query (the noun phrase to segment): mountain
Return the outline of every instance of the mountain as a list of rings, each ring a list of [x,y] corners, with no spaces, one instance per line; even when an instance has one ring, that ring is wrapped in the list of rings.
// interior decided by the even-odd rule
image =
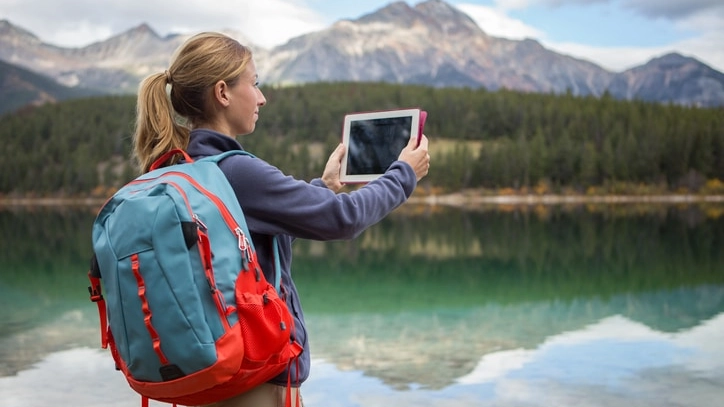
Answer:
[[[101,94],[99,92],[77,87],[67,87],[60,84],[50,78],[2,61],[0,61],[0,114],[13,111],[28,105],[37,105],[69,99]]]
[[[397,2],[357,20],[343,20],[322,31],[298,37],[273,50],[268,61],[259,61],[258,66],[270,82],[298,82],[348,80],[427,84],[435,86],[483,86],[491,90],[503,88],[534,92],[561,92],[570,89],[578,95],[601,94],[614,75],[595,64],[554,53],[533,40],[515,41],[488,36],[468,15],[442,1],[430,0],[412,7],[404,2]]]
[[[67,86],[81,86],[92,89],[100,89],[107,93],[135,93],[140,82],[148,74],[165,70],[168,66],[173,53],[190,35],[175,34],[164,37],[159,36],[148,24],[144,23],[125,32],[81,48],[64,48],[46,44],[30,32],[15,26],[6,20],[0,20],[0,60],[46,75]],[[241,34],[229,31],[224,32],[240,40],[245,40]]]
[[[694,59],[673,53],[653,59],[644,65],[630,69],[615,76],[609,87],[610,93],[615,97],[623,99],[637,99],[649,101],[668,102],[677,104],[707,106],[724,106],[724,73],[715,70]]]
[[[81,48],[63,48],[43,43],[34,35],[3,20],[0,24],[0,59],[5,61],[51,77],[65,86],[80,86],[115,93],[132,93],[136,90],[141,78],[152,72],[166,69],[173,51],[186,39],[181,36],[170,36],[162,39],[145,23],[119,35]]]
[[[466,14],[441,0],[428,0],[413,6],[399,1],[354,20],[341,20],[323,30],[300,36],[272,49],[265,49],[249,42],[240,33],[226,32],[253,49],[260,75],[266,84],[295,84],[323,81],[378,81],[429,85],[439,87],[461,86],[494,90],[503,88],[528,92],[565,93],[599,96],[607,92],[617,98],[701,106],[724,106],[724,75],[695,59],[676,54],[664,55],[641,66],[618,73],[609,71],[593,63],[549,50],[533,39],[513,40],[489,36]],[[93,88],[115,93],[133,93],[145,75],[167,69],[172,53],[189,35],[158,36],[149,25],[143,24],[111,38],[80,48],[61,48],[44,43],[34,35],[3,20],[0,24],[0,60],[46,75],[65,85]]]

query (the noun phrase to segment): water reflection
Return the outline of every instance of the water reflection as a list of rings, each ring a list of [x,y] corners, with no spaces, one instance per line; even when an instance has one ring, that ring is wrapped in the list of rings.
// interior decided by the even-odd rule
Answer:
[[[495,303],[472,309],[419,312],[405,312],[390,314],[313,315],[308,323],[315,329],[313,353],[345,370],[360,370],[381,380],[396,389],[420,388],[441,389],[457,382],[479,381],[486,375],[493,375],[500,369],[490,368],[490,363],[519,363],[528,357],[550,347],[551,343],[568,343],[569,348],[560,357],[569,352],[571,365],[557,364],[572,377],[596,381],[600,379],[589,372],[573,369],[580,360],[575,356],[592,350],[603,354],[607,349],[622,352],[639,352],[643,349],[665,366],[673,364],[672,360],[658,357],[651,343],[630,341],[636,327],[645,328],[652,338],[666,336],[672,324],[650,325],[636,319],[647,310],[656,309],[651,300],[656,300],[678,318],[690,322],[695,316],[708,315],[711,319],[724,310],[724,286],[702,286],[672,291],[619,296],[604,300],[599,299],[501,305]],[[583,348],[561,338],[586,338],[593,339]],[[607,362],[587,369],[615,372],[614,366]],[[724,354],[724,345],[712,341],[709,346]],[[623,353],[616,355],[635,365],[637,360]],[[659,352],[672,357],[675,349],[666,347]],[[699,320],[690,326],[697,327],[703,322]],[[549,362],[543,370],[550,372]],[[577,331],[580,335],[565,335]]]
[[[653,212],[623,213],[574,211],[546,212],[458,212],[398,214],[377,225],[357,241],[324,243],[299,241],[295,247],[295,274],[304,303],[312,341],[314,369],[304,391],[307,406],[542,406],[583,404],[593,406],[629,405],[632,399],[640,406],[719,405],[724,389],[724,217],[660,207]],[[97,312],[87,299],[86,274],[92,211],[0,212],[0,227],[15,232],[0,234],[0,394],[3,407],[57,405],[92,406],[137,405],[138,397],[130,391],[106,352],[98,349]]]
[[[474,384],[495,383],[496,387],[504,387],[512,383],[519,384],[514,400],[523,402],[527,405],[569,405],[580,396],[585,396],[588,405],[612,406],[617,400],[626,403],[636,400],[636,405],[673,405],[712,406],[719,402],[724,382],[724,348],[721,341],[724,337],[724,314],[720,314],[697,327],[672,334],[663,333],[619,315],[605,318],[582,329],[553,336],[533,350],[520,349],[488,355],[482,358],[473,372],[459,379],[459,383]]]
[[[413,383],[402,391],[373,375],[318,357],[313,360],[313,374],[304,389],[305,403],[311,406],[341,407],[384,406],[531,406],[580,405],[608,407],[621,405],[654,406],[686,406],[709,407],[719,406],[724,386],[724,348],[720,345],[724,339],[724,314],[720,314],[696,327],[675,333],[663,333],[619,315],[608,317],[574,331],[563,332],[550,337],[534,348],[516,347],[483,354],[469,373],[455,378],[451,384],[441,388],[429,388]],[[41,362],[15,376],[0,379],[0,393],[3,397],[3,406],[19,406],[28,407],[57,405],[59,400],[76,407],[137,405],[139,397],[132,393],[105,353],[94,349],[80,347],[47,355]],[[395,361],[385,362],[390,367],[396,365]],[[42,391],[38,391],[38,383],[43,383]],[[331,332],[317,331],[317,336]],[[443,352],[442,357],[452,356]]]

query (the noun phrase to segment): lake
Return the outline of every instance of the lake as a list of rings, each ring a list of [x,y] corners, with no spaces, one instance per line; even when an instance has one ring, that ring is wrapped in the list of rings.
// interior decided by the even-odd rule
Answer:
[[[490,207],[473,210],[407,205],[351,242],[295,242],[294,271],[309,327],[313,361],[312,376],[302,389],[306,407],[417,406],[461,407],[614,406],[721,406],[724,399],[724,206],[657,205]],[[0,407],[93,406],[139,406],[140,398],[130,390],[100,342],[97,309],[88,300],[86,275],[90,250],[90,229],[96,208],[0,208]]]

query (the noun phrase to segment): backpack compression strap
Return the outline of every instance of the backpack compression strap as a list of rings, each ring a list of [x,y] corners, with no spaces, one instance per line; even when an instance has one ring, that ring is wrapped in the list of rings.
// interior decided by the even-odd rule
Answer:
[[[91,284],[88,288],[91,301],[96,303],[99,311],[100,322],[101,344],[103,349],[106,349],[108,345],[108,335],[106,307],[105,301],[102,292],[102,288],[100,280],[101,276],[99,267],[95,253],[91,260],[88,275]]]

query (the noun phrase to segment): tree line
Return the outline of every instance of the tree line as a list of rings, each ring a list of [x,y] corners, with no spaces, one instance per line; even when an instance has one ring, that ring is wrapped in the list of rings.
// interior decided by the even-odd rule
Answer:
[[[310,306],[319,309],[354,309],[355,299],[344,300],[350,291],[339,287],[356,287],[356,299],[364,299],[367,307],[380,306],[384,299],[369,305],[370,299],[390,288],[404,286],[408,301],[428,306],[436,297],[419,294],[439,292],[441,286],[454,293],[456,298],[445,302],[478,303],[493,300],[502,303],[551,299],[605,298],[611,295],[671,291],[683,287],[720,287],[724,282],[724,250],[724,216],[707,217],[697,208],[662,208],[650,213],[620,213],[608,207],[600,212],[577,211],[559,207],[549,217],[523,210],[512,212],[442,210],[419,216],[413,213],[395,212],[355,240],[320,243],[299,238],[294,245],[296,282],[326,294],[310,296]],[[92,249],[90,234],[95,211],[87,208],[73,208],[65,210],[0,211],[0,230],[13,232],[0,234],[0,261],[4,265],[0,277],[0,294],[21,295],[23,301],[4,301],[18,312],[24,312],[20,304],[32,304],[54,314],[59,310],[46,304],[60,298],[82,298],[81,290],[88,284],[85,274]],[[721,304],[721,295],[714,295],[710,300],[680,308],[705,312],[708,305]],[[54,288],[39,302],[21,294],[49,286]],[[398,303],[400,295],[385,295]],[[669,314],[669,323],[678,318]]]
[[[290,87],[262,87],[268,103],[262,109],[255,133],[238,138],[245,148],[298,178],[307,180],[320,175],[328,155],[340,141],[344,114],[351,112],[414,107],[421,107],[429,112],[425,133],[429,136],[433,167],[424,184],[445,192],[468,188],[591,192],[596,190],[612,193],[631,185],[646,189],[724,192],[724,108],[701,108],[636,101],[619,101],[606,94],[601,97],[582,97],[569,94],[533,94],[504,90],[492,92],[484,89],[448,88],[377,83],[319,83]],[[135,95],[87,98],[23,109],[0,117],[0,196],[106,195],[135,176],[130,153],[135,114]]]

